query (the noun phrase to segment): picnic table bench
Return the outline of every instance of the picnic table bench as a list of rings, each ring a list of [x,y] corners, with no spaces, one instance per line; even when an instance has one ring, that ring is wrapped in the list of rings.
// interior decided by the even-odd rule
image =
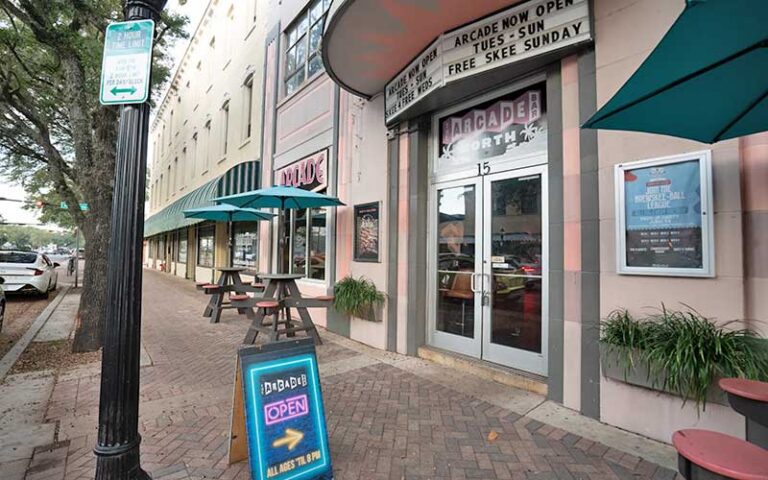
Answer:
[[[220,277],[216,283],[199,282],[195,286],[211,297],[203,313],[203,317],[211,317],[211,323],[219,323],[221,312],[225,309],[229,309],[236,308],[240,314],[247,313],[248,305],[234,305],[232,301],[232,296],[238,296],[252,293],[255,295],[261,295],[264,290],[264,285],[257,283],[251,284],[243,282],[240,273],[245,271],[245,268],[237,267],[223,267],[215,269],[220,273]],[[225,300],[225,295],[229,297],[229,301]]]
[[[233,307],[244,307],[246,316],[252,321],[244,340],[244,344],[254,344],[260,332],[267,335],[270,341],[278,341],[282,335],[293,337],[298,332],[304,332],[314,340],[317,345],[322,343],[316,327],[307,308],[328,308],[332,303],[333,297],[329,296],[311,297],[303,297],[296,283],[304,275],[286,274],[262,274],[258,276],[264,283],[264,292],[257,298],[246,295],[242,296],[230,297]],[[295,321],[291,315],[292,308],[297,312],[299,319]],[[283,319],[279,318],[282,311]]]

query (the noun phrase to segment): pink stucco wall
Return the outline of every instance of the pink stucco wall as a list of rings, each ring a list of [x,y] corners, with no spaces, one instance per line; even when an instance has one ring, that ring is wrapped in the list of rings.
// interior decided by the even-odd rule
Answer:
[[[600,131],[598,135],[599,150],[601,277],[601,313],[603,317],[616,308],[626,308],[638,314],[663,304],[672,309],[689,305],[704,315],[722,322],[747,319],[745,307],[748,303],[745,285],[742,189],[739,140],[726,141],[711,146],[669,137],[639,133]],[[617,275],[615,262],[614,164],[706,149],[712,149],[714,189],[716,277],[707,279]],[[684,3],[665,0],[596,0],[595,5],[595,27],[598,107],[605,103],[630,76],[655,46],[683,9]],[[701,427],[743,436],[743,418],[727,407],[712,405],[698,416],[693,405],[682,406],[682,399],[604,379],[601,384],[601,413],[603,421],[668,443],[674,430],[686,427]]]

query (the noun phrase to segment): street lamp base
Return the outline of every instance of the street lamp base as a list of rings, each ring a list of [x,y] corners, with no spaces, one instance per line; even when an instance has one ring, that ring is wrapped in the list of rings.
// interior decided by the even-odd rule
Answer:
[[[97,462],[95,480],[151,480],[151,476],[140,467],[138,442],[132,448],[128,449],[117,447],[96,448],[94,452],[97,457]]]

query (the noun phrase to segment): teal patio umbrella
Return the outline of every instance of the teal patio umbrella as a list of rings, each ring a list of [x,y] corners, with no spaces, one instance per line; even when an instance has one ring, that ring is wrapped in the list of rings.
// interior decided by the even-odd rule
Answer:
[[[683,12],[646,60],[615,95],[584,124],[584,128],[638,131],[676,136],[709,143],[768,130],[768,0],[687,0]]]
[[[234,235],[233,222],[272,220],[273,214],[249,208],[241,208],[231,205],[214,205],[206,207],[185,210],[183,211],[185,218],[193,218],[214,221],[228,222],[229,236],[230,267],[234,258]]]
[[[303,209],[345,205],[337,198],[295,187],[283,186],[271,187],[213,199],[215,201],[243,208],[276,208],[281,210],[290,209]]]
[[[237,206],[243,208],[278,208],[278,223],[280,243],[280,258],[282,258],[284,239],[282,228],[282,211],[289,209],[301,209],[340,206],[345,205],[338,198],[294,187],[284,186],[276,186],[229,196],[216,198],[214,201]],[[282,270],[280,261],[277,269]]]

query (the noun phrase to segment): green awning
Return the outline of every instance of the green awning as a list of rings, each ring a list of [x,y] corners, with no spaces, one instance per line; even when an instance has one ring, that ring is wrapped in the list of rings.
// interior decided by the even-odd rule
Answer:
[[[172,204],[145,220],[145,230],[144,237],[147,238],[162,233],[201,223],[204,219],[184,218],[184,210],[211,206],[216,204],[213,199],[220,196],[240,193],[257,189],[260,183],[260,160],[254,160],[241,163],[231,168],[224,174],[212,180],[184,196]]]
[[[688,0],[687,5],[680,16],[654,50],[626,83],[583,127],[588,128],[637,131],[677,136],[709,143],[768,130],[768,0]]]
[[[144,237],[147,238],[165,232],[174,230],[193,225],[205,221],[203,219],[185,218],[183,211],[189,209],[210,206],[214,205],[213,199],[217,194],[217,189],[219,182],[218,178],[208,182],[197,189],[189,193],[157,213],[145,220]]]

